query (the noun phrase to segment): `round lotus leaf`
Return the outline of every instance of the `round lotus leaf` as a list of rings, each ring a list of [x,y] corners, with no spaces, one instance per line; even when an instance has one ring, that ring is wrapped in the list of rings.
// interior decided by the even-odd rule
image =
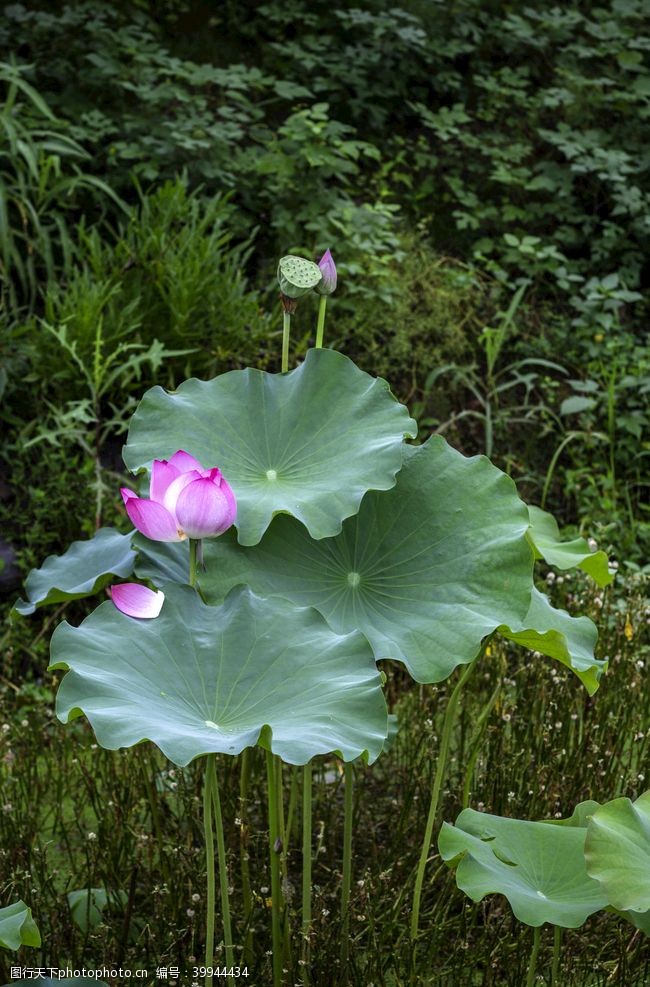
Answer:
[[[466,809],[460,814],[454,826],[444,823],[439,838],[439,849],[443,859],[456,865],[456,881],[459,888],[476,902],[493,893],[505,895],[516,917],[530,926],[539,926],[546,922],[568,928],[576,928],[583,924],[590,915],[608,905],[608,900],[599,884],[588,875],[584,857],[585,829],[574,826],[555,826],[542,822],[533,822],[499,817]]]
[[[30,571],[25,584],[28,601],[18,600],[14,609],[22,615],[31,614],[40,606],[58,603],[80,598],[97,593],[117,577],[126,578],[133,572],[135,555],[131,548],[132,533],[124,535],[113,529],[100,529],[91,539],[74,542],[62,556],[49,556],[40,568]]]
[[[301,297],[317,286],[322,279],[322,272],[317,264],[299,256],[293,255],[286,255],[279,261],[277,276],[282,294],[293,299]]]
[[[238,506],[237,527],[241,544],[257,545],[275,513],[288,512],[304,524],[312,537],[318,539],[339,533],[343,520],[356,512],[366,490],[387,490],[395,484],[395,476],[402,464],[404,436],[415,437],[418,428],[405,407],[394,399],[386,382],[360,371],[351,360],[336,352],[322,349],[309,351],[304,364],[288,374],[276,375],[256,370],[232,371],[209,381],[187,380],[172,394],[156,386],[145,394],[132,421],[123,457],[128,468],[135,471],[183,449],[195,456],[206,468],[218,466],[235,492]]]
[[[650,792],[646,792],[634,802],[627,798],[618,798],[597,808],[588,822],[585,849],[587,872],[600,884],[611,905],[618,909],[646,913],[650,908]]]
[[[367,493],[356,516],[347,520],[339,536],[314,542],[303,527],[288,517],[277,517],[260,545],[247,551],[225,536],[212,544],[206,543],[206,572],[200,575],[201,586],[211,603],[221,600],[233,586],[246,583],[257,593],[283,596],[300,605],[316,607],[338,634],[359,630],[369,639],[376,657],[402,660],[417,681],[432,682],[446,678],[457,665],[470,662],[478,653],[482,639],[502,624],[520,623],[528,611],[531,596],[533,556],[525,535],[529,517],[511,479],[482,457],[465,458],[438,436],[419,447],[409,447],[395,487],[387,493]]]
[[[387,735],[387,713],[379,675],[369,646],[361,634],[336,635],[315,610],[297,607],[285,601],[260,599],[244,588],[234,591],[220,608],[206,605],[192,588],[170,584],[164,587],[165,599],[160,616],[152,620],[136,620],[121,613],[109,602],[104,603],[77,628],[62,622],[52,636],[52,668],[69,669],[58,688],[57,714],[64,723],[84,713],[89,720],[101,747],[113,750],[151,739],[171,761],[182,766],[201,755],[216,752],[234,755],[259,742],[291,764],[304,764],[316,755],[338,751],[346,761],[365,755],[370,762],[380,755]]]
[[[0,908],[0,947],[17,951],[22,945],[37,947],[41,945],[41,938],[37,927],[33,919],[31,910],[23,901],[19,900],[5,907]]]

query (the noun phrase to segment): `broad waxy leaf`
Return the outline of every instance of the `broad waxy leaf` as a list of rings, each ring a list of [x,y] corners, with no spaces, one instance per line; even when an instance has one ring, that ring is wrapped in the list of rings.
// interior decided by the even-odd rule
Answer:
[[[320,753],[339,752],[346,761],[364,755],[372,762],[381,753],[387,734],[387,713],[379,675],[369,646],[361,634],[336,635],[315,610],[296,607],[285,601],[259,599],[247,589],[238,589],[218,608],[205,605],[193,588],[169,584],[164,587],[166,598],[159,618],[143,621],[127,617],[106,601],[76,629],[63,621],[52,636],[52,668],[70,669],[61,682],[57,698],[57,715],[64,722],[85,713],[101,746],[110,749],[132,746],[145,739],[153,741],[171,761],[182,766],[200,755],[219,751],[234,755],[259,742],[290,763],[301,765]]]
[[[19,600],[13,608],[22,615],[32,614],[38,607],[85,597],[97,593],[117,577],[126,578],[133,572],[135,555],[131,548],[132,533],[124,535],[113,529],[105,528],[99,530],[91,539],[74,542],[62,556],[49,556],[40,568],[29,573],[25,585],[28,601]]]
[[[566,611],[553,608],[545,595],[533,587],[530,608],[519,628],[500,627],[499,632],[506,638],[534,651],[538,651],[563,663],[579,677],[590,695],[597,691],[600,678],[607,667],[607,662],[593,657],[598,635],[596,627],[588,617],[572,617]]]
[[[470,662],[479,652],[482,639],[504,623],[518,625],[529,610],[533,557],[525,536],[528,525],[527,509],[517,496],[513,481],[482,457],[466,458],[435,436],[422,446],[406,448],[404,465],[392,491],[366,494],[357,516],[346,520],[339,536],[314,542],[303,526],[288,517],[277,517],[260,545],[245,551],[228,535],[205,544],[207,572],[200,574],[200,584],[210,602],[220,602],[233,586],[247,583],[256,593],[286,597],[299,605],[315,607],[338,634],[359,630],[370,640],[376,659],[393,658],[403,662],[417,681],[433,682],[445,679],[457,665]],[[155,580],[152,552],[144,570]]]
[[[186,584],[189,579],[189,540],[178,542],[153,542],[138,532],[133,539],[133,545],[137,552],[135,567],[136,575],[141,579],[150,579],[157,587],[167,582]],[[205,541],[203,545],[204,554],[209,542]],[[228,537],[228,533],[219,538]]]
[[[456,871],[457,886],[474,901],[481,901],[487,894],[496,893],[506,896],[518,920],[532,926],[539,926],[546,922],[568,928],[575,928],[583,924],[590,915],[608,905],[608,900],[600,885],[588,875],[584,856],[585,828],[573,826],[558,826],[495,816],[466,809],[460,814],[454,826],[444,823],[439,838],[439,848],[442,858],[449,862],[460,856]]]
[[[602,588],[612,582],[614,575],[609,571],[607,554],[603,551],[591,551],[586,540],[580,537],[566,542],[562,541],[557,523],[552,515],[535,506],[529,506],[530,526],[528,536],[537,558],[542,558],[549,564],[561,570],[579,568],[589,574]]]
[[[32,917],[31,909],[21,900],[0,909],[0,947],[17,951],[22,945],[37,947],[41,945],[41,938],[37,927]]]
[[[209,381],[187,380],[172,394],[156,386],[145,394],[133,418],[123,459],[132,472],[151,465],[154,459],[168,458],[180,448],[192,454],[207,468],[217,465],[234,491],[238,505],[237,526],[241,545],[257,545],[276,513],[287,512],[302,522],[314,539],[337,535],[344,519],[356,513],[365,491],[391,489],[402,464],[404,436],[416,437],[417,427],[404,407],[393,398],[386,382],[359,370],[351,360],[334,350],[310,350],[303,364],[288,374],[272,374],[252,369],[230,372]]]
[[[314,544],[300,527],[288,519],[276,519],[260,546],[244,551],[229,534],[205,545],[207,572],[200,575],[200,583],[212,602],[218,602],[233,585],[248,584],[263,595],[280,595],[304,605],[314,605],[340,633],[357,627],[371,640],[377,658],[394,656],[405,662],[415,677],[429,682],[422,657],[418,668],[412,655],[416,631],[436,623],[430,634],[440,635],[445,620],[455,627],[458,622],[452,606],[433,610],[445,589],[428,577],[427,554],[418,529],[413,539],[408,526],[416,527],[431,506],[428,502],[406,517],[406,528],[399,517],[390,536],[405,536],[404,555],[408,555],[414,541],[419,551],[416,581],[384,539],[376,517],[393,509],[400,510],[407,472],[404,467],[394,492],[364,499],[358,518],[346,522],[341,536]],[[518,591],[529,593],[529,606],[522,620],[497,627],[505,638],[562,662],[578,676],[590,694],[595,694],[607,663],[593,657],[598,633],[592,621],[585,617],[575,618],[556,608],[534,587],[530,571],[518,577]],[[159,585],[166,580],[185,581],[188,568],[188,547],[183,544],[158,544],[137,536],[134,543],[140,549],[135,572]],[[475,460],[467,460],[437,438],[419,449],[426,449],[434,441],[442,446],[436,453],[432,444],[430,454],[440,456],[441,466],[450,458],[456,461],[455,485],[461,486],[468,481],[461,471],[475,470]],[[433,460],[426,465],[418,464],[424,491],[431,491],[436,505],[444,501],[432,475]],[[445,523],[444,513],[438,524],[432,511],[426,526],[437,538]],[[457,582],[472,578],[470,566],[461,562],[456,571]],[[429,644],[420,645],[429,658],[441,649],[439,636]],[[362,556],[373,579],[364,579],[366,593],[361,592],[362,565],[357,556]],[[475,551],[480,553],[485,538],[477,525]],[[386,552],[382,567],[372,567],[376,552]],[[421,453],[409,446],[405,452],[406,461]],[[389,636],[399,646],[391,652],[386,642]],[[448,527],[456,534],[455,509]],[[456,661],[436,676],[444,677],[454,668]],[[479,638],[475,636],[471,658],[478,652]],[[398,610],[388,610],[393,595]],[[516,501],[516,511],[521,512],[521,502]],[[498,570],[502,563],[489,562]],[[442,483],[450,482],[442,472]],[[417,599],[422,599],[422,613]]]
[[[587,872],[601,885],[611,904],[618,909],[644,913],[650,910],[650,792],[646,792],[634,802],[627,798],[619,798],[598,807],[589,820],[585,849]]]

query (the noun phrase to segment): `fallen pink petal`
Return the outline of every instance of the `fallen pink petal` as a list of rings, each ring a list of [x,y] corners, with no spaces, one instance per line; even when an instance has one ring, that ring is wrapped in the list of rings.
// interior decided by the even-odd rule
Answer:
[[[165,597],[163,591],[154,591],[140,584],[134,583],[125,583],[109,587],[108,592],[116,608],[126,615],[141,619],[152,619],[159,616]]]

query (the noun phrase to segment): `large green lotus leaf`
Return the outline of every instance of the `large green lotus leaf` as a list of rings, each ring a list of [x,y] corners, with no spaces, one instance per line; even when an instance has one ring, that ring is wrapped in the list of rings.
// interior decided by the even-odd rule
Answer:
[[[592,800],[588,800],[577,805],[571,817],[559,820],[545,820],[546,825],[581,827],[587,836],[589,823],[596,812],[604,807],[599,803]],[[630,910],[623,910],[613,909],[611,905],[609,909],[615,912],[650,937],[650,910],[641,912]],[[588,874],[590,872],[588,860],[586,860]]]
[[[290,763],[301,765],[316,755],[336,751],[349,761],[364,754],[371,762],[380,754],[387,735],[387,713],[378,672],[370,648],[361,634],[336,635],[316,611],[297,607],[286,601],[260,599],[244,587],[232,593],[221,607],[206,606],[192,588],[169,584],[160,616],[151,620],[132,619],[106,601],[76,629],[63,621],[52,636],[52,667],[69,669],[58,688],[57,715],[64,722],[85,713],[101,746],[110,749],[132,746],[145,739],[153,741],[171,761],[182,766],[197,757],[214,751],[235,755],[259,741]]]
[[[49,556],[40,569],[32,570],[28,576],[25,585],[28,601],[19,600],[13,609],[22,615],[32,614],[38,607],[85,597],[97,593],[112,581],[115,577],[126,578],[133,572],[135,555],[131,548],[132,532],[124,536],[112,528],[99,529],[91,539],[74,542],[62,556]]]
[[[404,436],[416,437],[417,427],[405,408],[394,399],[385,381],[371,377],[339,352],[321,349],[309,351],[303,364],[288,374],[276,375],[252,369],[230,372],[208,381],[187,380],[172,394],[157,386],[146,393],[134,415],[124,453],[125,464],[133,471],[150,466],[154,459],[167,458],[181,448],[193,455],[206,467],[218,466],[235,492],[238,506],[237,528],[242,545],[257,545],[275,514],[285,512],[300,520],[317,540],[340,532],[343,519],[355,514],[365,491],[391,489],[402,464]]]
[[[588,617],[572,617],[565,611],[552,607],[547,597],[533,587],[529,610],[523,622],[517,627],[500,626],[499,631],[506,638],[534,651],[538,651],[563,663],[579,677],[590,695],[594,694],[598,688],[601,676],[607,667],[607,662],[593,657],[598,635],[596,627]]]
[[[617,909],[643,913],[650,910],[650,792],[646,792],[634,802],[627,798],[618,798],[599,807],[593,814],[588,822],[585,849],[587,872],[600,884],[610,903]]]
[[[533,822],[499,817],[466,809],[459,816],[454,826],[444,823],[439,838],[439,848],[442,858],[447,861],[457,861],[456,880],[459,888],[477,903],[490,893],[502,894],[507,898],[516,917],[528,925],[539,926],[546,922],[569,928],[577,928],[592,914],[608,905],[608,900],[600,885],[587,874],[584,855],[585,829],[573,826],[551,826],[543,822]]]
[[[614,575],[609,570],[607,554],[603,551],[592,551],[586,540],[580,537],[570,541],[563,542],[556,522],[552,515],[535,506],[529,506],[530,526],[528,536],[538,558],[542,558],[551,565],[561,570],[579,568],[589,574],[602,588],[612,582]]]
[[[442,681],[458,665],[475,659],[483,638],[504,623],[519,624],[529,609],[533,559],[525,534],[529,522],[526,507],[518,498],[513,482],[484,457],[465,458],[437,435],[420,447],[406,447],[405,462],[392,491],[366,494],[357,516],[346,521],[339,536],[314,542],[302,526],[289,517],[277,517],[259,546],[245,550],[227,535],[205,544],[207,570],[198,577],[209,602],[219,602],[234,585],[247,584],[258,594],[283,596],[300,605],[316,607],[338,634],[359,630],[370,640],[376,659],[391,658],[404,662],[415,679],[422,682]],[[146,568],[153,579],[154,566]]]
[[[41,938],[37,927],[32,917],[31,910],[21,899],[6,907],[0,908],[0,947],[17,951],[22,945],[37,947],[41,945]]]

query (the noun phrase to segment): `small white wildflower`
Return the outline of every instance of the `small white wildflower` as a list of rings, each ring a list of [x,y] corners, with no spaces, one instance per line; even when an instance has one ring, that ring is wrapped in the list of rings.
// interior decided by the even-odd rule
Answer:
[[[90,831],[87,833],[87,837],[88,841],[95,841],[97,838],[97,834],[94,832]]]

